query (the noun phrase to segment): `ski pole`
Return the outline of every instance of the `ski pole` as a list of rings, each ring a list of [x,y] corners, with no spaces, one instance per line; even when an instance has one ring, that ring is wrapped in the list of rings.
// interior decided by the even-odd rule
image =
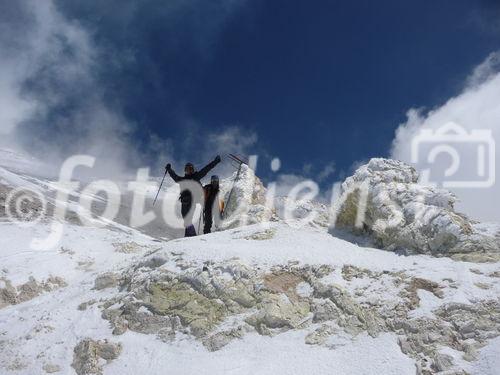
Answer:
[[[153,205],[154,206],[160,191],[165,178],[167,173],[167,171],[165,171],[165,173],[160,184],[159,188],[154,200]]]
[[[233,183],[227,200],[227,204],[224,205],[224,208],[221,214],[221,217],[224,218],[224,216],[226,209],[227,205],[229,205],[230,199],[232,195],[234,189],[235,183],[239,176],[241,169],[241,164],[240,164],[235,178],[233,181]]]

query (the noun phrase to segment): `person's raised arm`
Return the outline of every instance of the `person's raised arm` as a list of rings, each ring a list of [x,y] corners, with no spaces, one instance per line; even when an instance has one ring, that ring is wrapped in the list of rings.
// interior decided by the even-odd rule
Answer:
[[[172,164],[168,163],[165,168],[166,171],[175,182],[177,182],[181,179],[175,172],[171,167],[171,165]]]
[[[221,160],[220,156],[218,154],[215,159],[204,167],[199,171],[197,173],[197,177],[200,179],[206,176],[206,174],[218,164]]]

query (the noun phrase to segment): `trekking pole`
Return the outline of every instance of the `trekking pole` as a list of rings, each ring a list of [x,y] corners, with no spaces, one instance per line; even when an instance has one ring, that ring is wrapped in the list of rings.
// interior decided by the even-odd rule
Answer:
[[[201,212],[199,216],[198,227],[198,235],[200,234],[200,230],[201,218],[202,213]]]
[[[165,178],[167,173],[167,171],[165,171],[165,173],[160,184],[159,188],[154,200],[153,205],[154,206],[160,191]]]
[[[228,196],[227,203],[225,204],[223,209],[221,213],[221,218],[224,219],[224,215],[227,207],[228,206],[234,189],[235,183],[238,179],[241,171],[242,164],[248,164],[240,158],[232,154],[228,154],[228,155],[231,159],[239,164],[238,167],[237,173],[234,180],[230,191]]]
[[[230,199],[232,195],[234,188],[236,180],[238,179],[241,168],[241,164],[238,169],[237,174],[234,180],[233,181],[232,187],[228,196],[227,203],[224,207],[224,209],[221,215],[222,217],[223,218],[224,218],[224,214],[226,210],[226,207],[229,205]]]

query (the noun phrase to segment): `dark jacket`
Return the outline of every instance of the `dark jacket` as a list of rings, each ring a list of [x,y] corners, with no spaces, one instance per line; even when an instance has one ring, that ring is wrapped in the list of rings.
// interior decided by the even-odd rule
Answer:
[[[206,176],[208,172],[216,166],[221,160],[214,160],[208,164],[200,170],[195,172],[190,175],[178,176],[172,168],[167,169],[167,171],[171,177],[175,182],[180,183],[185,180],[193,180],[201,185],[201,179]],[[179,199],[180,199],[182,204],[191,204],[192,200],[191,192],[188,190],[182,190]],[[182,183],[180,188],[182,189]]]
[[[218,195],[219,191],[219,186],[215,187],[211,184],[210,184],[203,186],[205,197],[204,212],[209,214],[210,216],[211,214],[213,205]],[[217,207],[220,209],[218,206]]]

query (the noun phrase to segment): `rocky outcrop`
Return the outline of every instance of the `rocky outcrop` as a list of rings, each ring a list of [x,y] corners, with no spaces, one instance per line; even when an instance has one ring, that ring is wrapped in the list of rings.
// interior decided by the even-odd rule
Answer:
[[[49,292],[67,285],[65,281],[59,277],[54,277],[50,276],[46,281],[40,282],[37,281],[32,277],[25,283],[16,287],[7,279],[3,278],[0,278],[0,308],[10,305],[13,305],[28,301],[40,295],[45,292]]]
[[[456,287],[453,280],[444,279],[440,283],[401,272],[377,271],[345,265],[337,271],[330,266],[314,266],[290,264],[263,270],[248,266],[235,259],[203,267],[196,265],[188,266],[179,273],[170,271],[161,266],[148,267],[147,258],[141,267],[131,267],[120,276],[121,290],[126,292],[101,304],[102,316],[111,323],[115,336],[130,330],[144,334],[152,334],[169,343],[179,334],[189,335],[198,340],[210,351],[215,351],[251,332],[256,332],[261,335],[272,336],[291,330],[305,330],[305,344],[322,346],[332,349],[350,342],[356,335],[365,334],[375,337],[384,332],[390,332],[396,335],[402,351],[416,361],[419,373],[430,374],[442,371],[461,371],[456,359],[443,354],[443,348],[450,348],[460,353],[464,361],[474,361],[480,348],[500,333],[500,306],[497,300],[481,300],[473,305],[445,302],[445,294]],[[422,306],[421,293],[432,293],[441,304],[436,305],[431,314],[420,315],[414,313]],[[343,280],[343,286],[331,281],[332,272]]]
[[[142,246],[133,241],[127,241],[129,242],[117,243],[113,243],[112,246],[114,247],[115,251],[119,253],[129,254],[140,253],[143,249],[144,251],[144,246]]]
[[[225,202],[224,219],[220,226],[224,229],[234,228],[238,226],[255,224],[277,219],[272,201],[266,203],[266,190],[261,181],[255,174],[251,168],[243,164],[237,179],[237,172],[234,172],[232,176],[221,181],[220,190],[220,198]]]
[[[366,311],[344,290],[338,286],[322,284],[319,279],[332,271],[328,266],[309,266],[303,267],[289,266],[277,267],[267,272],[259,272],[236,261],[228,261],[222,264],[204,269],[190,269],[178,274],[159,268],[146,274],[144,269],[130,269],[123,277],[123,289],[129,290],[128,294],[110,300],[103,305],[103,317],[111,322],[114,334],[123,334],[127,329],[146,334],[155,334],[164,340],[170,340],[179,332],[197,337],[209,350],[218,350],[233,339],[240,337],[249,331],[255,331],[262,335],[274,335],[288,330],[308,327],[314,322],[334,320],[346,331],[356,333],[367,331],[375,337],[378,333],[377,320],[370,311]],[[233,322],[227,327],[227,321]]]
[[[106,272],[106,273],[99,275],[95,280],[94,285],[94,289],[99,290],[100,290],[117,286],[119,283],[119,275],[113,272]]]
[[[342,298],[335,298],[335,304],[331,304],[329,300],[324,301],[316,308],[314,321],[323,324],[306,337],[306,343],[313,345],[323,345],[329,347],[328,338],[333,335],[342,336],[342,331],[354,334],[361,332],[369,332],[370,326],[381,332],[391,332],[397,335],[401,351],[416,360],[418,374],[432,374],[441,372],[461,374],[465,372],[456,356],[469,363],[477,359],[478,351],[492,339],[500,335],[500,305],[498,299],[477,301],[473,304],[453,303],[443,303],[434,309],[431,315],[414,317],[412,313],[421,306],[418,290],[427,291],[442,300],[448,285],[452,289],[456,288],[452,280],[443,280],[442,284],[426,279],[414,277],[402,272],[376,272],[351,266],[343,266],[342,277],[350,286],[358,286],[356,291],[350,295],[346,295],[347,300],[345,305],[347,309],[359,308],[361,311],[351,310],[351,314],[340,314],[336,311]],[[371,300],[365,298],[377,283],[383,289],[379,291],[381,299]],[[345,326],[344,317],[358,316],[360,313],[364,314],[358,322],[366,321],[365,326],[350,322]],[[398,293],[396,298],[382,297],[382,290],[386,291],[388,285]],[[453,358],[442,352],[449,347],[458,354]],[[328,294],[337,288],[328,288]],[[355,327],[358,331],[350,332]]]
[[[278,217],[290,225],[299,227],[306,224],[313,227],[320,228],[328,228],[330,221],[328,207],[324,204],[315,201],[307,200],[299,200],[301,199],[294,200],[287,196],[283,197],[277,197],[274,203]]]
[[[219,227],[223,229],[228,229],[246,225],[281,220],[286,222],[290,225],[302,226],[306,224],[317,228],[327,228],[329,224],[329,212],[326,205],[310,200],[294,200],[289,197],[274,197],[273,193],[269,194],[267,190],[251,168],[243,164],[240,173],[236,180],[237,171],[230,177],[221,181],[221,192],[220,197],[225,203],[225,210],[224,219]]]
[[[61,371],[61,369],[59,365],[52,364],[50,363],[46,363],[48,364],[43,364],[45,365],[41,368],[47,373],[56,373]]]
[[[121,354],[122,348],[121,344],[116,344],[112,343],[107,340],[95,341],[91,339],[84,339],[78,343],[78,345],[74,348],[74,352],[72,366],[78,375],[88,375],[92,374],[99,375],[103,374],[103,368],[102,359],[108,363],[117,358]]]
[[[405,319],[388,319],[388,328],[399,335],[399,342],[402,352],[416,359],[421,373],[432,374],[442,371],[455,369],[456,373],[465,373],[458,370],[456,360],[444,355],[440,352],[442,348],[450,348],[462,354],[462,359],[469,362],[476,360],[479,349],[486,345],[488,340],[499,335],[500,323],[500,304],[496,301],[480,302],[474,306],[456,303],[446,304],[435,311],[436,319],[426,318],[421,318],[409,320]]]
[[[481,261],[500,260],[500,249],[496,240],[475,230],[473,222],[464,215],[455,212],[454,207],[456,197],[448,191],[418,184],[419,175],[414,168],[400,161],[377,158],[362,166],[342,184],[342,192],[334,208],[336,216],[334,221],[335,227],[357,234],[369,235],[375,246],[392,251],[400,250],[442,256],[452,256],[462,260]]]

